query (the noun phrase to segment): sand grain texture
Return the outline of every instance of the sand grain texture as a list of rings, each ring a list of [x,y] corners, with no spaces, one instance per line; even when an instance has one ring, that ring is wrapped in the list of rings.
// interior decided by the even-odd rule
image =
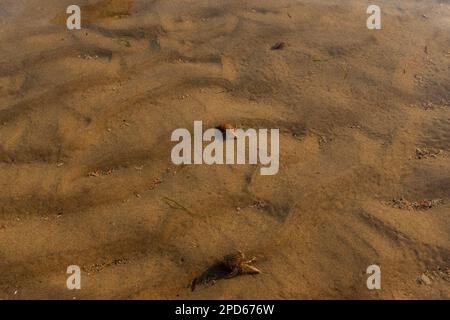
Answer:
[[[65,8],[73,2],[50,0],[2,0],[0,8],[0,298],[169,299],[369,299],[450,299],[450,14],[449,1],[381,1],[383,30],[369,31],[365,26],[367,2],[357,1],[231,0],[227,1],[185,0],[163,1],[78,1],[86,14],[81,31],[68,31],[65,26]],[[257,166],[174,166],[170,159],[172,130],[192,127],[195,119],[212,128],[224,122],[245,128],[280,128],[280,172],[274,176],[261,176]],[[189,290],[190,281],[223,256],[236,249],[258,258],[255,264],[263,274],[237,277]],[[390,200],[402,197],[412,202],[427,199],[443,199],[440,204],[428,210],[406,210],[388,205]],[[382,266],[382,290],[367,290],[365,269],[373,263]],[[72,291],[66,289],[66,267],[73,264],[82,267],[82,290]],[[442,151],[434,157],[416,158],[416,148]],[[423,273],[431,280],[431,285],[419,282]],[[166,197],[182,206],[169,206]],[[285,45],[270,50],[277,42]]]

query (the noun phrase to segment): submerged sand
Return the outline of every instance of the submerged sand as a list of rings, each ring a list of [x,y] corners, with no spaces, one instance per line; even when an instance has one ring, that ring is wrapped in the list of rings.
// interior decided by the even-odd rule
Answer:
[[[268,0],[78,1],[85,19],[81,31],[67,31],[65,9],[74,1],[44,0],[2,0],[0,8],[0,299],[50,298],[197,299],[361,299],[450,298],[450,3],[446,1],[378,1],[382,11],[382,30],[367,30],[367,1],[318,1]],[[244,128],[280,128],[280,170],[276,176],[261,176],[258,165],[174,166],[171,161],[171,132],[178,128],[192,129],[194,120],[202,120],[207,128],[226,122]],[[258,258],[254,264],[264,273],[219,281],[190,290],[191,281],[224,255],[236,249]],[[382,290],[367,290],[366,269],[372,263],[382,267]],[[78,264],[82,270],[82,290],[66,289],[66,267]],[[279,50],[270,50],[277,41],[287,44]]]

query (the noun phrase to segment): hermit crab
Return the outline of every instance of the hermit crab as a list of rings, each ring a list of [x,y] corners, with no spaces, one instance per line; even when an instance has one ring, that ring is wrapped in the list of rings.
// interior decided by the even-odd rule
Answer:
[[[232,138],[237,138],[235,130],[237,129],[231,124],[229,123],[225,123],[216,127],[216,129],[220,130],[225,138],[228,130],[229,134],[230,133]]]
[[[251,265],[256,259],[255,257],[247,259],[242,251],[237,251],[223,257],[220,261],[216,263],[203,272],[200,276],[196,277],[191,283],[191,290],[194,291],[197,284],[204,284],[215,283],[215,281],[222,279],[227,279],[235,277],[239,275],[250,274],[260,274],[261,272],[259,269]]]
[[[256,260],[256,256],[246,261],[245,255],[241,251],[237,251],[237,252],[227,255],[223,259],[223,263],[225,267],[229,269],[230,273],[225,278],[231,278],[241,274],[258,274],[262,272],[255,267],[250,265]]]

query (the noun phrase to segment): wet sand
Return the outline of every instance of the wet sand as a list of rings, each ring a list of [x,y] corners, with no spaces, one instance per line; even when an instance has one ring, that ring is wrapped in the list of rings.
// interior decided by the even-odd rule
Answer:
[[[0,299],[10,299],[302,299],[450,299],[450,1],[381,1],[383,30],[367,30],[367,1],[231,0],[227,1],[185,0],[163,1],[78,1],[82,9],[82,31],[66,30],[66,8],[74,1],[40,0],[5,0],[0,3]],[[191,128],[197,119],[210,128],[227,122],[243,128],[280,128],[280,170],[276,176],[261,176],[257,165],[174,166],[171,161],[171,132],[178,128]],[[241,276],[190,289],[190,282],[223,256],[237,249],[257,258],[254,264],[263,274]],[[82,268],[81,290],[66,289],[66,267],[75,264]],[[382,290],[367,290],[367,266],[377,264],[382,270]],[[279,50],[270,50],[277,41],[287,44]],[[431,281],[424,284],[423,274]]]

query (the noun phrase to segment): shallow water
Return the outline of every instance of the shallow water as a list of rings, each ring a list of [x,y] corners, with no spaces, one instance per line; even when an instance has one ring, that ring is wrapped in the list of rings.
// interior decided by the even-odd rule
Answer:
[[[449,264],[450,179],[448,102],[450,98],[450,61],[448,24],[450,5],[429,1],[383,1],[383,31],[367,31],[365,5],[360,1],[231,0],[227,1],[191,0],[153,1],[82,1],[82,31],[68,31],[65,24],[67,0],[2,0],[0,7],[0,197],[0,298],[159,298],[213,299],[236,298],[375,298],[365,287],[364,273],[368,265],[380,262],[386,272],[382,290],[376,298],[450,298],[447,280],[434,278],[432,287],[419,287],[414,280],[426,270]],[[272,177],[261,177],[257,166],[176,166],[171,163],[171,133],[178,128],[191,128],[195,120],[202,120],[206,129],[228,122],[240,128],[280,128],[280,172]],[[264,274],[219,281],[215,285],[190,291],[186,286],[217,259],[237,248],[259,258],[255,264]],[[445,203],[425,212],[403,211],[383,204],[401,195],[410,202],[440,198]],[[90,271],[80,292],[65,290],[65,268],[74,263]],[[434,159],[415,159],[415,148],[441,148],[445,151]],[[286,43],[280,50],[271,50],[274,44]],[[167,205],[166,198],[172,199],[180,206]]]

